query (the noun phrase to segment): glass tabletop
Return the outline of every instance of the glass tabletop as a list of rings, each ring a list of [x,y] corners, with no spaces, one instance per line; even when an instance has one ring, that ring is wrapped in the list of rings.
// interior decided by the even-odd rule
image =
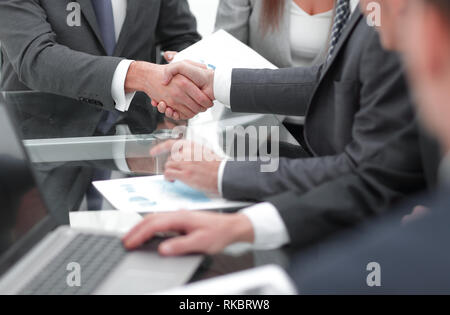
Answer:
[[[149,104],[144,96],[141,103],[137,94],[132,108],[127,113],[110,112],[95,104],[55,95],[36,92],[8,92],[2,94],[8,109],[14,120],[20,133],[47,202],[54,210],[56,218],[62,223],[68,223],[68,213],[74,211],[115,210],[92,186],[93,181],[141,176],[162,175],[168,155],[164,155],[154,158],[150,156],[150,150],[156,145],[171,139],[187,139],[207,146],[223,157],[234,158],[247,158],[260,155],[261,146],[273,151],[275,147],[279,148],[277,154],[282,155],[283,148],[299,145],[280,121],[284,118],[272,115],[233,113],[227,108],[220,104],[188,121],[178,122],[166,118]],[[202,278],[253,267],[261,257],[271,257],[267,263],[286,264],[283,252],[243,252],[236,254],[226,254],[217,256],[208,262],[203,273],[197,277]]]

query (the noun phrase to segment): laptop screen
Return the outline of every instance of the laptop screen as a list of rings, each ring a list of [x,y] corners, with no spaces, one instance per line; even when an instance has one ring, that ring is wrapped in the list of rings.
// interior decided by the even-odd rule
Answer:
[[[49,229],[48,224],[43,223],[50,221],[45,203],[42,198],[22,145],[21,141],[15,131],[14,125],[2,100],[0,94],[0,275],[19,259],[35,244],[41,240],[44,235],[48,233]]]

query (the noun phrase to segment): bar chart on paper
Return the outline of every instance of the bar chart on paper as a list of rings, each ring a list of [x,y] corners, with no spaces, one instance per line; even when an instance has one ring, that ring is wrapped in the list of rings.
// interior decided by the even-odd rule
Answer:
[[[178,181],[172,183],[165,180],[163,176],[150,176],[146,177],[140,177],[103,181],[94,182],[94,185],[111,204],[120,211],[129,211],[141,213],[146,213],[167,212],[181,210],[209,210],[235,208],[241,208],[250,204],[248,203],[227,201],[221,198],[209,196]]]

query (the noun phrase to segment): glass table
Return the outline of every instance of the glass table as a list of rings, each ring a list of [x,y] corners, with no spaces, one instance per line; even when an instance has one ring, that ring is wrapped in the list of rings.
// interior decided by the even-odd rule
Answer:
[[[98,180],[158,175],[163,174],[167,156],[153,158],[148,154],[154,146],[170,139],[186,139],[205,144],[222,155],[233,156],[259,154],[251,145],[246,146],[243,153],[235,149],[235,144],[242,140],[246,145],[254,137],[259,146],[269,143],[288,150],[298,145],[296,141],[280,121],[282,117],[271,115],[247,114],[236,114],[219,104],[189,121],[183,122],[176,122],[166,118],[149,105],[144,97],[126,113],[109,112],[94,104],[54,95],[34,92],[10,92],[2,94],[9,110],[15,120],[46,200],[54,216],[62,224],[69,224],[69,213],[84,211],[115,210],[93,187],[92,182]],[[286,250],[270,251],[256,251],[241,246],[236,246],[227,250],[222,254],[207,258],[192,281],[208,278],[232,272],[273,263],[286,267],[289,261],[289,254]],[[243,133],[233,134],[233,138],[227,138],[227,134],[238,126]],[[277,131],[276,138],[272,133],[273,129]]]

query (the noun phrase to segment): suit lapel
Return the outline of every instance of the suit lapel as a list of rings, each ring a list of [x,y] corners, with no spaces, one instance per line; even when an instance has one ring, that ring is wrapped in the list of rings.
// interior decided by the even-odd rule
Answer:
[[[104,46],[99,27],[95,13],[94,9],[92,5],[91,0],[78,0],[76,1],[80,4],[81,10],[84,16],[88,22],[91,28],[96,36],[97,39],[101,44],[104,49]]]
[[[332,64],[336,61],[336,57],[344,46],[344,45],[350,37],[354,29],[357,25],[363,16],[361,11],[357,8],[350,19],[349,24],[346,28],[339,41],[336,48],[334,55],[327,64],[325,68],[321,72],[320,78],[314,89],[313,96],[310,102],[307,107],[305,116],[308,117],[310,113],[311,105],[312,101],[314,98],[321,84],[329,70]],[[308,144],[309,149],[313,152],[308,142],[306,124],[305,127],[305,139]]]
[[[362,17],[363,16],[361,11],[360,11],[358,7],[353,14],[349,22],[347,23],[349,23],[342,34],[340,39],[335,49],[335,51],[333,55],[326,65],[322,72],[322,78],[328,71],[331,66],[335,61],[340,51],[343,47],[345,43],[351,35],[354,29]]]
[[[120,56],[123,52],[126,47],[131,31],[133,28],[132,26],[137,23],[137,18],[139,10],[140,1],[136,0],[127,0],[127,12],[124,23],[122,27],[121,32],[118,39],[114,54],[114,56]]]

